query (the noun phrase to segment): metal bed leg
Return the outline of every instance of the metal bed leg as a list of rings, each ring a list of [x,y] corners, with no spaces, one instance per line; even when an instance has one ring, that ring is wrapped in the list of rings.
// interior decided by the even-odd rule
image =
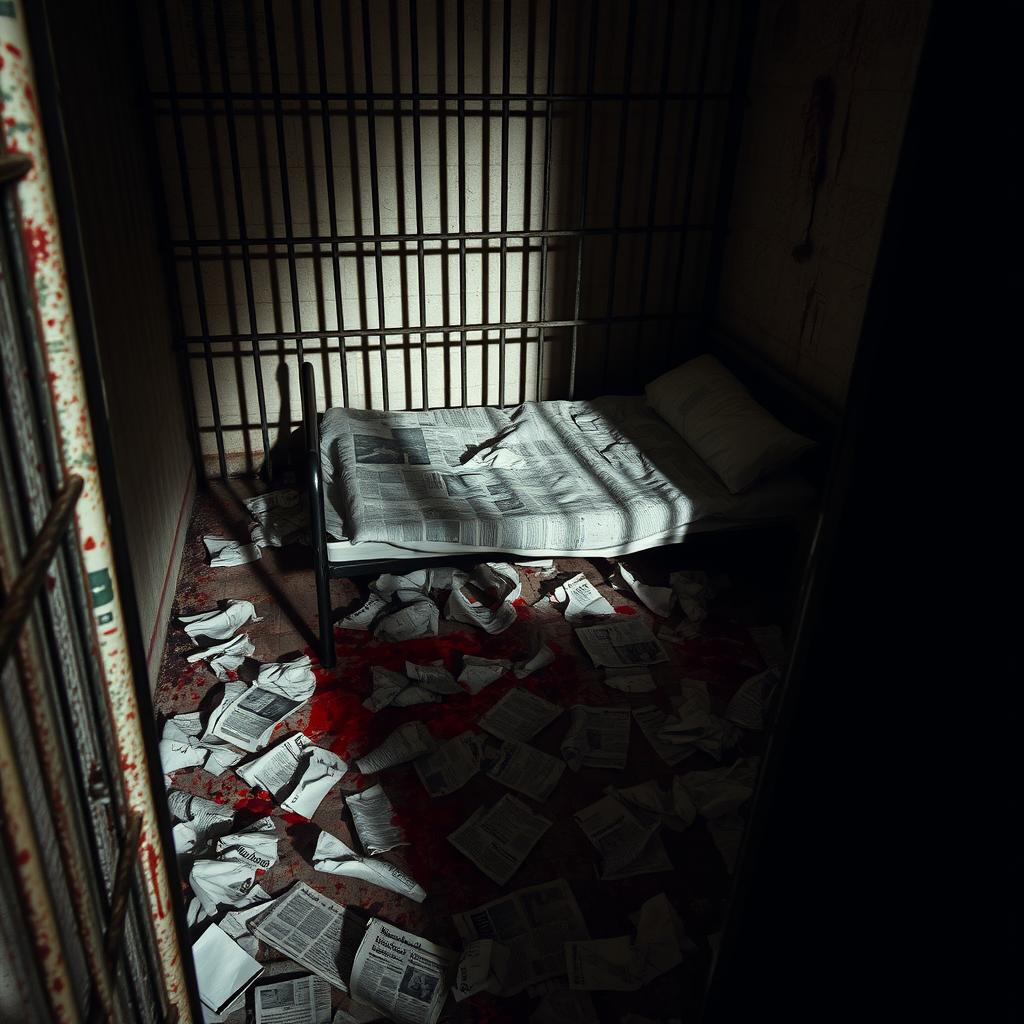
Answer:
[[[321,665],[328,669],[336,666],[336,654],[334,650],[329,568],[324,509],[324,497],[320,455],[320,435],[316,407],[314,368],[310,362],[304,362],[302,366],[302,383],[301,394],[305,444],[306,479],[310,518],[310,536],[314,559],[314,569],[317,594],[318,625],[319,633],[316,644]]]

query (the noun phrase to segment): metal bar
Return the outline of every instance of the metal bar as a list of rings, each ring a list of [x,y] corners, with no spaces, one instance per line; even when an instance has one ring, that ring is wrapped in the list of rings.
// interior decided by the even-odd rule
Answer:
[[[632,323],[642,319],[667,321],[696,314],[652,313],[643,316],[636,314],[580,319],[542,319],[500,322],[484,322],[472,324],[436,325],[395,328],[388,328],[388,335],[403,336],[425,332],[429,334],[454,333],[488,332],[504,328],[508,330],[520,328],[557,328],[579,326],[603,326],[610,321],[614,324]],[[362,329],[348,329],[344,331],[311,331],[274,333],[271,337],[283,340],[360,337],[368,338],[378,336],[380,332],[375,328]],[[234,342],[245,337],[240,335],[220,335],[213,338],[217,342]],[[179,344],[200,344],[202,339],[198,337],[186,337],[179,340]]]
[[[578,224],[581,232],[585,228],[586,220],[587,196],[592,125],[592,111],[591,102],[586,102],[584,109],[584,133],[581,164],[580,209]],[[589,33],[589,50],[587,80],[588,92],[592,93],[595,75],[599,4],[600,0],[592,0]],[[582,296],[583,251],[583,235],[578,240],[574,311],[574,319],[579,321]],[[568,396],[571,400],[574,396],[575,388],[578,336],[578,326],[573,326],[571,341]]]
[[[647,224],[648,229],[645,239],[641,279],[640,300],[641,313],[646,312],[654,236],[653,229],[657,211],[657,201],[664,133],[666,98],[672,65],[675,22],[675,4],[668,3],[666,24],[662,27],[664,42],[659,99],[655,119],[655,138],[652,169],[649,193]],[[637,348],[642,354],[644,334],[642,321],[638,331]]]
[[[551,183],[551,160],[553,113],[554,104],[550,97],[554,92],[556,44],[557,36],[557,0],[550,0],[547,79],[549,99],[546,104],[545,115],[545,162],[543,191],[544,195],[542,214],[542,246],[541,259],[539,309],[540,317],[544,317],[547,311],[546,291],[547,285],[548,229]],[[538,339],[537,401],[541,401],[544,361],[545,329],[542,325],[539,329]]]
[[[171,88],[170,97],[176,152],[179,169],[187,234],[190,242],[196,238],[195,219],[187,154],[178,99],[175,89],[176,75],[167,10],[167,0],[161,0],[159,7],[159,17],[166,74]],[[219,428],[220,414],[216,383],[214,373],[204,286],[200,264],[196,259],[193,263],[193,278],[201,333],[204,340],[204,353],[208,385],[214,422],[219,466],[222,478],[228,476],[223,434]]]
[[[533,91],[509,93],[486,90],[471,92],[461,89],[447,95],[450,100],[462,99],[469,102],[499,102],[505,99],[516,101],[536,100],[541,101],[551,100],[561,103],[621,102],[627,95],[619,91],[565,92],[551,94]],[[321,99],[320,93],[295,91],[284,92],[242,91],[234,90],[232,100],[256,102],[272,100],[278,97],[284,101],[296,102]],[[395,95],[390,92],[347,90],[329,92],[326,97],[329,102],[352,101],[358,102],[391,101]],[[693,100],[702,95],[704,99],[729,100],[734,95],[730,92],[714,92],[702,93],[683,91],[672,91],[666,95],[669,100]],[[223,98],[220,92],[180,91],[175,94],[179,100],[195,102]],[[627,97],[639,101],[657,101],[660,92],[636,92]],[[402,103],[410,103],[418,97],[415,91],[400,93],[399,98]],[[169,100],[172,94],[154,90],[150,96],[157,102]],[[419,98],[433,98],[433,94],[421,93]]]
[[[256,382],[261,431],[264,449],[264,461],[265,473],[268,480],[273,478],[272,459],[259,345],[259,337],[251,263],[248,244],[243,181],[239,156],[236,124],[231,98],[226,98],[227,112],[226,123],[235,197],[237,225],[242,251],[243,274],[251,339],[254,373]],[[216,38],[222,80],[226,90],[230,82],[227,48],[222,5],[214,4]],[[200,65],[201,81],[208,77],[205,41],[200,47]],[[202,28],[197,23],[197,33],[202,35]]]
[[[4,667],[45,580],[47,571],[68,525],[83,486],[83,478],[71,474],[55,499],[43,524],[29,548],[29,554],[5,596],[4,603],[0,611],[0,670]]]
[[[436,0],[437,65],[438,87],[437,101],[438,106],[439,210],[439,227],[445,234],[449,227],[448,178],[447,102],[446,27],[446,0]],[[448,324],[450,317],[450,271],[447,250],[442,254],[441,269],[442,313],[444,323]],[[443,358],[445,404],[451,404],[451,392],[450,352],[445,351]],[[461,158],[459,173],[460,196],[463,184]],[[460,293],[462,290],[462,281],[460,277]],[[461,14],[459,20],[461,26]]]
[[[488,230],[490,225],[490,150],[491,128],[491,101],[484,101],[484,115],[481,122],[481,163],[480,167],[481,225],[484,230]],[[491,78],[491,0],[486,0],[481,5],[482,26],[480,40],[480,53],[482,82],[485,92],[490,92]],[[481,300],[482,320],[487,321],[490,316],[490,252],[485,252],[481,258]],[[489,345],[484,345],[481,355],[481,391],[486,395],[489,389]],[[489,341],[492,332],[486,330],[484,337]],[[463,404],[467,404],[468,399],[464,398]]]
[[[458,94],[457,135],[459,175],[458,210],[459,217],[460,321],[464,325],[467,319],[466,252],[466,156],[465,133],[466,104],[465,89],[465,19],[464,0],[458,0],[457,9],[457,72]],[[468,403],[467,337],[464,330],[461,335],[461,356],[460,363],[461,379],[460,404],[465,407]]]
[[[327,92],[327,69],[324,36],[322,0],[314,0],[314,10],[318,80],[321,98],[321,116],[330,230],[332,239],[331,246],[332,267],[337,323],[338,329],[344,329],[344,318],[339,248],[335,239],[338,234],[336,194],[334,170],[332,128],[326,96]],[[346,355],[342,350],[340,362],[343,404],[346,408],[349,404],[349,385]]]
[[[376,241],[374,255],[377,293],[378,321],[383,399],[384,411],[389,409],[389,394],[385,322],[385,311],[381,243]],[[370,98],[368,115],[369,154],[372,214],[375,235],[381,233],[381,223],[374,100]],[[370,21],[370,10],[368,0],[362,0],[362,17],[364,60],[364,71],[367,88],[372,92],[373,73],[372,68],[372,29]]]
[[[500,230],[505,233],[508,229],[508,179],[509,161],[508,152],[509,136],[508,99],[504,98],[502,103],[501,144],[502,150],[500,188]],[[503,0],[502,56],[502,90],[507,95],[510,85],[511,37],[511,9],[510,0]],[[507,317],[507,237],[502,237],[500,241],[499,260],[499,319],[504,322]],[[506,335],[502,328],[499,332],[499,407],[504,409],[505,401],[506,358],[505,353]]]
[[[267,44],[272,87],[279,174],[281,186],[287,252],[294,330],[300,330],[301,318],[295,252],[293,238],[293,224],[287,154],[280,88],[280,78],[276,39],[276,27],[273,12],[273,0],[265,0],[264,7]],[[298,359],[302,362],[303,354],[301,340],[298,346]]]
[[[412,86],[416,97],[413,104],[413,134],[415,209],[417,232],[424,232],[421,131],[420,120],[421,112],[418,94],[420,90],[418,24],[417,0],[409,0],[409,22]],[[417,266],[419,309],[419,323],[422,327],[426,322],[425,250],[423,240],[418,240],[417,245]],[[427,336],[425,332],[420,334],[421,352],[421,383],[422,409],[429,408]]]
[[[611,254],[609,262],[607,293],[607,315],[611,316],[614,306],[620,236],[617,229],[620,224],[624,182],[626,145],[629,121],[629,98],[622,100],[618,138],[616,184],[613,217],[614,230],[611,236]],[[626,47],[624,62],[623,90],[627,95],[632,81],[637,15],[637,0],[631,0],[629,7]],[[604,358],[602,372],[602,390],[607,388],[611,338],[611,323],[606,327]]]
[[[532,184],[533,130],[532,116],[534,112],[534,101],[527,101],[528,118],[524,124],[523,222],[523,229],[529,229],[532,219],[531,196]],[[537,0],[528,1],[526,46],[527,58],[526,85],[532,90],[536,71]],[[521,271],[520,290],[521,294],[520,315],[524,318],[529,316],[530,253],[525,243],[521,248]],[[520,367],[519,402],[526,401],[526,386],[528,354],[528,347],[525,343],[520,346]]]

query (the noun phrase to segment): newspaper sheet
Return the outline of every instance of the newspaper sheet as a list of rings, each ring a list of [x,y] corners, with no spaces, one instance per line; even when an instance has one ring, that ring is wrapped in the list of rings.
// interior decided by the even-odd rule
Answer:
[[[595,665],[616,668],[632,667],[668,661],[668,657],[647,624],[637,618],[626,618],[621,621],[614,621],[606,624],[577,628],[575,632]]]
[[[575,814],[574,818],[598,852],[600,864],[599,877],[603,880],[615,880],[641,874],[672,870],[672,864],[658,834],[658,824],[645,828],[623,804],[612,796],[606,796]]]
[[[258,525],[258,530],[251,531],[253,539],[260,547],[268,546],[279,547],[294,543],[308,543],[308,514],[303,497],[298,491],[291,489],[281,489],[244,500],[245,506]]]
[[[470,942],[464,947],[457,966],[455,981],[452,987],[452,993],[457,1003],[465,999],[480,992],[500,994],[505,986],[510,956],[509,947],[489,939],[478,939]]]
[[[710,700],[706,684],[702,681],[685,679],[681,681],[683,691],[679,698],[672,698],[676,713],[667,717],[658,734],[659,742],[689,746],[707,753],[719,760],[734,747],[739,737],[739,727],[710,712]]]
[[[701,635],[703,625],[699,622],[692,622],[684,619],[672,628],[663,627],[658,634],[659,641],[666,641],[680,646],[684,645],[689,641]]]
[[[211,924],[193,945],[192,952],[200,998],[202,1005],[215,1013],[221,1013],[234,1003],[263,972],[264,968],[215,924]]]
[[[328,532],[357,542],[376,541],[422,550],[451,550],[453,545],[481,551],[510,551],[528,558],[600,549],[623,551],[707,515],[724,514],[735,503],[709,469],[641,399],[605,398],[590,402],[556,401],[523,404],[514,410],[464,408],[393,412],[334,408],[325,413],[321,432]]]
[[[545,992],[540,1002],[530,1015],[528,1024],[600,1024],[592,998],[587,992],[571,990],[564,984],[553,984],[551,988]],[[622,1024],[629,1024],[627,1018],[623,1018]]]
[[[516,678],[523,679],[552,663],[555,658],[554,652],[544,640],[543,633],[538,629],[534,629],[531,638],[530,656],[525,659],[515,663],[513,667]]]
[[[682,610],[690,621],[699,622],[706,618],[709,598],[708,577],[706,573],[701,571],[681,571],[670,574],[670,583]]]
[[[631,916],[636,928],[635,937],[625,936],[609,939],[567,943],[565,948],[566,964],[572,989],[615,991],[635,991],[683,963],[683,952],[696,948],[686,936],[681,919],[665,895],[661,893],[645,902],[638,913]]]
[[[453,574],[452,588],[445,612],[447,618],[478,626],[493,635],[503,632],[517,620],[517,613],[512,603],[519,598],[522,588],[520,577],[515,567],[507,563],[483,563],[476,566],[468,574],[458,570]]]
[[[229,861],[234,860],[250,865],[259,870],[265,871],[278,862],[278,839],[275,821],[271,816],[265,816],[249,824],[244,830],[218,838],[215,849],[219,859]]]
[[[233,654],[240,652],[245,649],[248,642],[248,634],[239,634],[210,644],[192,652],[186,656],[187,662],[191,664],[205,659],[213,667],[214,662],[220,663],[219,659],[223,656],[227,656],[227,663],[229,667],[234,665]],[[214,669],[216,675],[218,670]]]
[[[394,731],[382,744],[356,761],[356,767],[361,774],[371,774],[414,760],[435,750],[436,742],[424,723],[418,721],[406,722]]]
[[[242,861],[202,859],[194,862],[189,877],[189,884],[205,912],[212,917],[217,913],[217,907],[224,905],[241,908],[269,900],[270,896],[256,881],[259,869]]]
[[[619,562],[611,579],[612,586],[621,591],[630,590],[653,614],[665,619],[670,613],[676,597],[671,587],[653,585],[645,582],[635,575],[625,563]]]
[[[399,1024],[435,1024],[444,1006],[458,957],[455,952],[373,917],[369,923],[355,959],[352,971],[351,986],[353,997],[380,1010],[389,1018]]]
[[[254,990],[255,1024],[331,1024],[332,1014],[330,986],[322,979],[312,975],[302,977],[278,980],[262,985],[257,985]]]
[[[500,885],[507,883],[552,823],[531,811],[529,807],[513,796],[506,795],[489,809],[480,808],[458,829],[448,836],[449,841],[485,874]]]
[[[170,775],[176,771],[205,764],[209,754],[208,750],[198,744],[198,735],[202,728],[198,712],[166,719],[164,725],[159,746],[159,753],[166,784],[170,786]]]
[[[246,564],[261,558],[261,550],[257,543],[245,543],[229,538],[213,536],[204,536],[203,541],[210,559],[209,566],[214,567],[225,567]]]
[[[414,761],[414,767],[421,782],[431,797],[437,797],[449,794],[459,789],[480,770],[483,738],[472,732],[466,731],[440,745],[436,750]]]
[[[377,784],[362,791],[347,795],[346,803],[351,814],[355,830],[363,849],[373,854],[383,853],[400,846],[409,845],[402,827],[395,820],[395,810],[381,785]]]
[[[403,707],[432,702],[441,702],[443,695],[426,686],[416,683],[405,675],[375,664],[372,668],[372,694],[362,702],[362,706],[371,712],[375,712],[389,706]]]
[[[242,625],[250,621],[262,621],[255,615],[255,607],[251,602],[243,600],[229,600],[224,609],[218,609],[186,616],[179,616],[177,620],[184,624],[185,632],[194,643],[199,644],[198,637],[204,637],[210,640],[226,640],[232,637]]]
[[[249,752],[254,752],[266,745],[274,728],[307,701],[315,690],[316,682],[308,655],[294,661],[283,663],[269,663],[261,666],[255,683],[218,711],[215,724],[211,729],[214,735]]]
[[[660,758],[668,765],[674,766],[693,754],[697,748],[693,745],[676,743],[662,738],[662,733],[670,723],[671,716],[655,705],[649,705],[632,709],[633,716],[644,735]]]
[[[327,793],[344,775],[349,766],[336,754],[318,746],[304,734],[296,733],[282,740],[258,757],[237,769],[237,774],[251,786],[269,791],[285,810],[310,819]]]
[[[195,830],[190,826],[184,823],[178,823],[172,827],[172,836],[175,852],[179,857],[192,851],[195,847],[197,843],[197,836]]]
[[[313,855],[313,866],[317,871],[356,878],[407,897],[421,903],[426,897],[426,891],[410,876],[388,861],[376,858],[360,856],[337,837],[323,831],[319,835]]]
[[[568,602],[563,614],[567,622],[574,624],[580,623],[589,618],[607,618],[616,614],[614,609],[581,572],[556,589],[551,599],[554,604]]]
[[[489,709],[478,723],[481,728],[502,739],[529,740],[545,728],[563,712],[562,708],[526,690],[512,689]]]
[[[321,894],[304,882],[297,882],[292,888],[277,898],[266,914],[256,918],[250,929],[260,940],[342,991],[347,993],[348,987],[341,974],[343,964],[350,963],[355,950],[348,945],[356,940],[346,933],[346,911],[343,906]],[[358,921],[354,931],[362,931]]]
[[[628,667],[623,669],[605,668],[604,683],[611,688],[630,693],[639,693],[656,691],[657,686],[649,670]]]
[[[457,681],[474,695],[480,692],[487,686],[501,678],[504,674],[512,669],[512,662],[506,659],[493,659],[469,655],[463,655],[463,667]]]
[[[201,843],[209,838],[225,834],[230,831],[234,814],[232,809],[212,800],[175,790],[167,793],[168,807],[172,816],[178,821],[187,824],[192,828]]]
[[[507,947],[511,953],[500,994],[505,997],[514,995],[526,988],[565,973],[564,943],[589,937],[584,919],[570,887],[563,879],[521,889],[474,909],[453,916],[454,923],[464,942],[490,939]]]
[[[569,729],[561,747],[562,757],[574,772],[585,766],[610,769],[622,769],[626,767],[631,719],[629,707],[599,707],[576,705],[571,710],[571,720]]]
[[[733,696],[729,703],[724,716],[727,720],[751,731],[763,731],[765,724],[765,714],[780,678],[774,669],[769,669],[746,680]]]
[[[275,901],[272,899],[267,902],[258,903],[246,908],[231,911],[225,914],[218,924],[222,930],[232,938],[244,949],[253,956],[257,956],[259,941],[250,929],[251,924],[259,917],[269,910]]]
[[[225,682],[233,678],[232,674],[237,672],[246,658],[251,657],[255,652],[255,647],[247,634],[239,634],[217,646],[216,651],[211,648],[200,653],[207,658],[207,663],[219,681]],[[193,655],[189,660],[195,660]],[[213,657],[207,657],[212,653]]]
[[[731,765],[707,771],[691,772],[676,777],[677,788],[684,790],[696,811],[706,818],[713,818],[734,812],[753,795],[760,762],[758,757],[740,758]]]
[[[482,768],[489,777],[514,790],[541,802],[546,801],[551,795],[565,770],[564,762],[518,740],[495,741],[490,739],[485,745],[482,760]]]
[[[672,831],[683,831],[692,824],[697,812],[689,797],[682,790],[685,800],[677,800],[677,784],[681,777],[674,776],[672,788],[665,789],[654,779],[625,788],[610,787],[605,791],[625,804],[641,824],[647,827],[660,824]]]

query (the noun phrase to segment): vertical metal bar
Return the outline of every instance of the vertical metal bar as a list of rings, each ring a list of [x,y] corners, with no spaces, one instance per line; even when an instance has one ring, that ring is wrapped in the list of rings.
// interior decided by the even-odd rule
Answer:
[[[362,16],[365,86],[367,94],[367,115],[373,227],[376,238],[374,246],[380,352],[384,411],[389,409],[389,393],[385,325],[385,309],[383,289],[380,201],[377,161],[377,154],[375,101],[373,97],[372,38],[369,1],[362,0]]]
[[[287,156],[287,146],[284,133],[284,121],[276,38],[276,27],[273,12],[273,0],[264,0],[265,20],[268,52],[272,86],[279,173],[281,184],[284,221],[294,328],[297,333],[301,331],[301,321],[294,235]],[[300,368],[304,358],[302,338],[296,337],[297,360]]]
[[[264,453],[264,467],[266,479],[273,479],[273,469],[261,362],[249,244],[248,239],[242,176],[238,148],[237,131],[231,85],[222,5],[216,3],[214,7],[216,36],[230,157],[235,197],[238,235],[242,256],[243,273],[257,393]],[[204,41],[199,47],[201,80],[205,92],[208,87],[207,80],[208,72]],[[202,16],[197,2],[195,18]],[[197,34],[203,35],[202,28],[197,23]]]
[[[592,122],[592,104],[596,59],[596,46],[600,0],[592,0],[589,33],[589,50],[586,95],[584,102],[584,133],[581,162],[580,203],[578,227],[581,232],[585,230]],[[573,320],[580,320],[582,291],[583,251],[585,236],[581,234],[578,240],[574,311]],[[568,395],[570,399],[574,398],[578,341],[578,324],[572,327]]]
[[[708,0],[703,46],[698,74],[697,95],[694,108],[693,121],[684,190],[679,256],[676,270],[672,301],[672,330],[666,332],[666,345],[670,344],[679,315],[680,294],[689,230],[692,201],[704,100],[704,94],[714,22],[715,2]]]
[[[613,211],[613,224],[607,293],[606,316],[609,320],[606,326],[605,348],[602,373],[602,391],[607,387],[612,326],[610,319],[614,310],[619,244],[625,165],[625,154],[629,120],[628,116],[630,103],[629,95],[632,83],[637,13],[637,0],[631,0],[629,7],[627,35],[618,142],[618,156],[615,197]]]
[[[481,229],[486,232],[490,230],[490,134],[491,100],[487,99],[482,103],[481,124]],[[484,0],[481,6],[482,19],[481,48],[482,92],[488,96],[491,91],[491,0]],[[491,320],[489,296],[491,241],[484,241],[482,245],[481,302],[481,323],[488,324]],[[489,386],[489,349],[490,331],[485,328],[482,332],[483,342],[481,364],[481,394],[482,404],[487,405]]]
[[[446,0],[436,0],[437,61],[438,75],[438,119],[439,171],[439,230],[442,235],[449,232],[448,201],[447,77],[445,37],[446,33]],[[447,327],[450,317],[450,296],[449,245],[446,239],[441,245],[442,325]],[[450,333],[444,333],[443,356],[446,404],[451,402],[450,345]],[[462,194],[462,172],[460,163],[460,202]],[[464,291],[460,277],[460,295]],[[461,5],[459,22],[461,26]]]
[[[459,186],[458,198],[459,226],[460,306],[460,324],[465,325],[467,321],[466,298],[466,241],[464,236],[466,231],[466,187],[465,104],[465,19],[464,0],[457,0],[457,80],[458,102],[458,144]],[[468,403],[467,394],[468,387],[467,366],[467,337],[464,329],[461,333],[461,405],[465,407]],[[486,258],[483,254],[481,260]]]
[[[668,2],[666,21],[660,30],[664,33],[664,46],[662,54],[662,67],[656,116],[655,138],[647,217],[647,228],[641,277],[640,308],[641,318],[638,323],[637,352],[643,353],[645,319],[649,311],[647,301],[653,248],[654,228],[657,209],[657,200],[663,142],[666,101],[672,65],[671,61],[675,26],[675,3]]]
[[[177,80],[167,10],[167,0],[161,0],[159,7],[160,30],[169,94],[169,98],[181,184],[187,236],[190,248],[190,255],[207,379],[209,389],[221,478],[228,476],[218,397],[212,357],[212,347],[201,266],[193,246],[197,237],[192,193],[181,111],[177,95]]]
[[[414,187],[415,191],[415,207],[417,230],[419,234],[425,233],[423,209],[422,162],[420,114],[421,109],[418,40],[418,23],[417,0],[409,0],[409,20],[413,106]],[[417,241],[417,262],[420,326],[426,326],[425,271],[425,253],[423,239]],[[428,365],[427,335],[425,331],[420,335],[421,355],[421,380],[422,408],[429,409],[428,388]],[[439,68],[439,74],[443,74],[443,68]]]
[[[532,165],[534,121],[534,103],[532,98],[525,103],[523,169],[523,207],[522,230],[530,231],[532,216],[531,191],[533,186]],[[536,57],[535,50],[537,26],[537,0],[528,0],[526,48],[527,53],[526,92],[530,94],[534,93],[535,65]],[[521,273],[519,288],[522,298],[520,304],[520,319],[524,321],[530,319],[529,290],[532,238],[524,236],[521,243]],[[520,328],[520,368],[519,401],[526,401],[526,374],[528,358],[528,342],[529,328]]]
[[[509,106],[511,43],[511,0],[504,0],[503,6],[502,71],[502,113],[501,134],[500,229],[503,233],[508,231]],[[499,315],[501,324],[506,322],[507,306],[507,239],[503,234],[500,240],[499,255]],[[505,408],[505,387],[506,361],[505,356],[506,330],[503,326],[499,332],[499,407]]]
[[[552,128],[554,103],[550,97],[554,94],[555,80],[555,65],[557,30],[557,0],[550,0],[547,79],[547,96],[545,114],[545,161],[543,190],[544,194],[541,231],[548,231],[550,201]],[[547,280],[548,236],[543,234],[541,245],[540,298],[539,319],[543,321],[547,316],[546,286]],[[545,329],[542,324],[539,329],[537,384],[537,401],[542,400],[545,336]]]
[[[336,193],[334,170],[332,129],[327,91],[327,68],[324,35],[322,0],[314,0],[314,6],[318,83],[320,94],[321,114],[327,195],[329,210],[329,227],[331,234],[331,253],[333,281],[338,331],[345,331],[340,258],[337,239],[338,231]],[[343,406],[349,407],[349,387],[345,336],[339,335]]]

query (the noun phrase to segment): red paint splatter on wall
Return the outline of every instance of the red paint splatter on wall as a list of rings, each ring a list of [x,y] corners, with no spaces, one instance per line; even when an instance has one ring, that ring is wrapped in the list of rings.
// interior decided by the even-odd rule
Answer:
[[[89,536],[84,543],[83,547],[85,551],[90,551],[96,549],[96,543],[93,537]]]

